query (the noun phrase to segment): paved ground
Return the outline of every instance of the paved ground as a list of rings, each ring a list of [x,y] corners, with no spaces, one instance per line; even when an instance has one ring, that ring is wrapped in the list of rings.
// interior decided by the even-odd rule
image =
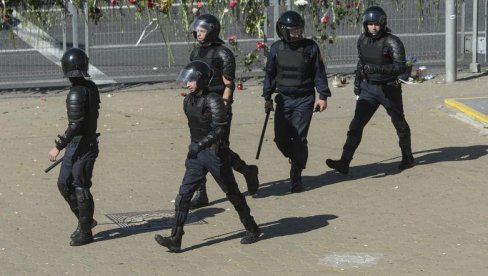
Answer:
[[[167,89],[161,85],[147,85],[103,93],[99,128],[101,153],[95,168],[93,193],[96,199],[96,243],[77,248],[69,247],[69,235],[77,224],[55,187],[59,167],[46,175],[42,170],[48,166],[47,155],[56,134],[64,130],[66,123],[64,103],[66,91],[4,94],[0,96],[1,153],[0,158],[0,208],[2,215],[0,226],[0,275],[462,275],[484,275],[488,269],[488,213],[486,175],[488,146],[485,127],[481,124],[469,125],[470,119],[445,107],[444,100],[450,98],[470,98],[486,96],[488,77],[480,75],[446,85],[440,76],[424,84],[403,86],[406,115],[411,127],[416,166],[401,173],[397,171],[400,154],[394,129],[385,111],[379,110],[366,129],[362,143],[353,161],[350,176],[343,176],[326,168],[324,159],[339,157],[354,107],[352,86],[334,89],[326,112],[314,115],[309,137],[310,158],[304,177],[305,192],[289,195],[288,161],[280,155],[272,141],[272,128],[268,129],[260,160],[253,160],[264,117],[259,85],[246,84],[246,90],[236,92],[235,115],[231,140],[234,148],[245,159],[259,166],[262,185],[256,197],[247,197],[253,215],[265,234],[260,242],[246,246],[238,244],[243,229],[230,205],[213,181],[208,181],[212,205],[193,214],[195,221],[187,227],[183,242],[185,253],[171,254],[153,241],[154,233],[169,234],[161,217],[171,213],[174,198],[183,174],[188,132],[182,110],[182,89]],[[128,225],[143,225],[127,231],[105,215],[126,213]],[[240,186],[245,187],[243,178],[238,175]]]

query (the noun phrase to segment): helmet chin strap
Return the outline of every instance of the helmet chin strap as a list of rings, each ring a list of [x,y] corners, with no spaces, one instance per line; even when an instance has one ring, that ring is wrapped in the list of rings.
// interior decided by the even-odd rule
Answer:
[[[200,44],[204,47],[207,47],[211,45],[212,43],[212,42],[204,40],[204,41],[198,43]]]

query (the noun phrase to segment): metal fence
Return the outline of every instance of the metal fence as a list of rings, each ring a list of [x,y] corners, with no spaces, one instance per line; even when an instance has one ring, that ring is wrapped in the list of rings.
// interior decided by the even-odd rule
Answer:
[[[104,15],[96,25],[81,17],[73,29],[73,20],[62,11],[50,11],[50,28],[42,28],[29,23],[27,19],[15,15],[11,22],[13,33],[8,30],[0,30],[0,89],[65,86],[67,82],[62,79],[59,61],[64,50],[63,44],[69,48],[73,46],[73,34],[78,37],[79,47],[84,49],[89,53],[92,79],[99,84],[108,83],[150,82],[173,81],[179,69],[189,61],[189,54],[194,44],[193,38],[188,36],[187,30],[183,26],[177,6],[172,8],[171,21],[157,20],[157,16],[149,11],[136,19],[134,8],[128,7],[104,8]],[[440,8],[424,15],[425,21],[419,25],[419,17],[415,5],[406,4],[399,6],[384,0],[382,6],[388,14],[388,25],[393,32],[401,38],[405,45],[407,54],[417,56],[417,64],[428,65],[443,65],[445,58],[444,1],[441,1]],[[341,24],[337,29],[337,38],[334,43],[320,42],[328,72],[352,73],[357,61],[356,41],[362,30],[362,25]],[[242,64],[243,53],[255,48],[256,43],[262,39],[250,36],[244,30],[243,21],[230,21],[227,17],[224,21],[221,36],[225,41],[228,36],[233,35],[237,37],[241,52],[236,52],[238,64],[237,75],[241,74],[245,68]],[[464,16],[458,7],[458,60],[462,63],[465,57],[460,46],[464,40],[462,32],[463,21],[468,35],[471,30],[473,16]],[[266,30],[269,46],[274,40],[275,22],[280,13],[287,9],[287,5],[282,5],[277,9],[272,5],[267,7],[268,24]],[[258,62],[254,64],[252,72],[246,72],[246,76],[262,76],[265,60],[263,51]],[[466,13],[470,15],[472,4],[470,0],[466,5]],[[163,24],[179,24],[182,28],[169,28]],[[314,31],[308,25],[305,32],[309,35]],[[85,44],[85,34],[90,44]]]

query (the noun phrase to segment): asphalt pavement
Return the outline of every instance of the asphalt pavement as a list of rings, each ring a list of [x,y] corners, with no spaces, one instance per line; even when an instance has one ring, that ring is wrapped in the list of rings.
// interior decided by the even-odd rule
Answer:
[[[1,154],[0,159],[0,208],[2,215],[0,226],[0,275],[484,275],[488,269],[488,212],[486,176],[488,143],[485,123],[445,102],[449,98],[485,116],[487,76],[462,73],[457,83],[445,84],[441,75],[421,84],[403,85],[406,120],[410,123],[415,167],[401,172],[397,168],[401,156],[396,133],[386,112],[380,108],[366,128],[348,175],[344,176],[326,167],[324,159],[340,157],[348,126],[354,112],[355,99],[350,78],[346,87],[334,88],[326,111],[314,114],[309,136],[309,161],[303,175],[304,192],[296,194],[289,193],[289,161],[280,155],[273,141],[273,117],[272,113],[259,161],[254,158],[265,114],[258,81],[244,83],[244,90],[236,91],[231,146],[247,163],[259,165],[260,189],[255,197],[245,194],[253,215],[263,232],[261,240],[252,245],[241,245],[239,241],[244,232],[236,213],[210,176],[208,186],[211,206],[191,212],[183,240],[183,253],[170,253],[154,241],[154,234],[169,235],[175,198],[183,173],[189,133],[182,109],[182,89],[160,84],[103,88],[99,123],[100,155],[95,166],[92,191],[95,199],[95,217],[99,223],[94,229],[95,243],[80,247],[69,247],[69,236],[76,226],[76,221],[56,187],[59,166],[46,175],[43,171],[49,164],[47,155],[57,134],[66,128],[65,99],[67,90],[49,90],[19,91],[0,95]],[[245,193],[244,177],[236,173],[239,188]]]

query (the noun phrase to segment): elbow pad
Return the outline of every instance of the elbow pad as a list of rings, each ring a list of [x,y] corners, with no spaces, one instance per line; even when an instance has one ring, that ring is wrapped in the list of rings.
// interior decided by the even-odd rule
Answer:
[[[236,87],[235,82],[232,81],[231,83],[225,84],[225,87],[229,88],[232,92],[234,92]]]

